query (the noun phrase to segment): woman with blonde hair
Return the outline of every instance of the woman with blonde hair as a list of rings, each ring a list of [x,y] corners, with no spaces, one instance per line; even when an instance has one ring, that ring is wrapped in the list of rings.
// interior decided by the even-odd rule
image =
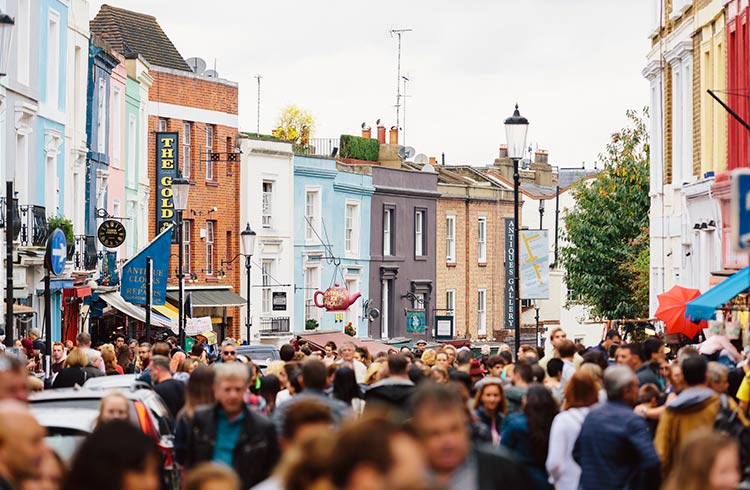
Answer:
[[[426,365],[431,368],[435,364],[437,355],[435,349],[427,349],[422,353],[421,359],[424,363]]]
[[[723,433],[713,431],[709,429],[699,429],[690,433],[681,446],[678,452],[675,463],[664,485],[662,490],[732,490],[737,488],[741,480],[740,461],[737,443],[733,438]]]
[[[103,424],[115,420],[123,420],[128,421],[130,417],[130,402],[122,393],[115,391],[104,396],[100,401],[99,414],[95,422],[95,428],[97,428]]]
[[[72,387],[76,385],[82,386],[88,377],[84,368],[87,364],[86,356],[83,350],[78,348],[73,348],[67,356],[63,363],[63,368],[55,378],[52,384],[52,388],[61,388]]]
[[[507,400],[505,397],[502,380],[494,377],[487,377],[478,382],[475,387],[476,393],[473,406],[475,415],[480,423],[486,427],[492,437],[492,443],[495,447],[499,446],[500,441],[500,437],[507,412]]]
[[[599,392],[596,378],[587,370],[583,370],[583,364],[580,369],[570,377],[566,384],[563,411],[556,415],[551,426],[549,440],[549,448],[545,466],[551,481],[554,485],[556,490],[578,490],[581,468],[573,458],[573,449],[581,429],[582,424],[591,406],[598,402]],[[592,364],[584,364],[592,366],[600,369],[598,365]]]

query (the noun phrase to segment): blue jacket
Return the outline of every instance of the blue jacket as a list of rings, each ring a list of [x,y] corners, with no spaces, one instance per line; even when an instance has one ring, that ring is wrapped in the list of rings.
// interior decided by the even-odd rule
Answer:
[[[533,486],[524,487],[532,489],[543,490],[552,489],[552,487],[548,482],[548,477],[545,466],[545,461],[535,461],[532,449],[527,418],[524,413],[516,413],[508,416],[505,421],[503,428],[501,440],[501,446],[509,449],[520,463],[522,463],[530,474]]]
[[[608,402],[592,408],[582,425],[581,431],[574,448],[573,455],[582,470],[580,485],[581,490],[608,489],[638,490],[659,489],[661,481],[660,461],[644,419],[635,414],[630,406],[620,402]]]

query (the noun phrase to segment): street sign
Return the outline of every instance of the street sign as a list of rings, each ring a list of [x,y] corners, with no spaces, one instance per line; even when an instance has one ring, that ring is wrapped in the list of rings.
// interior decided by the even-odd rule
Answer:
[[[126,236],[126,230],[124,225],[120,221],[114,220],[105,220],[99,227],[97,231],[97,235],[100,242],[107,248],[116,248],[124,243]]]
[[[286,292],[272,292],[272,311],[285,311],[287,307],[287,296]]]
[[[435,315],[436,331],[434,337],[437,340],[449,340],[453,338],[454,334],[454,319],[453,315]]]
[[[739,252],[745,252],[750,251],[750,169],[733,169],[731,176],[732,187],[731,204],[732,230],[732,245],[734,249]]]
[[[47,241],[45,260],[45,267],[55,275],[59,275],[63,272],[67,258],[67,243],[65,235],[61,229],[55,228],[51,233]]]

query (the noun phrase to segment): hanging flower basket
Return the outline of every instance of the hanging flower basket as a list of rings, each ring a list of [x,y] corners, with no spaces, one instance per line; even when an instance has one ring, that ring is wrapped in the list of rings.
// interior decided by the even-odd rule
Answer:
[[[348,322],[345,326],[344,329],[344,333],[352,337],[356,336],[356,330],[353,326],[352,322]]]

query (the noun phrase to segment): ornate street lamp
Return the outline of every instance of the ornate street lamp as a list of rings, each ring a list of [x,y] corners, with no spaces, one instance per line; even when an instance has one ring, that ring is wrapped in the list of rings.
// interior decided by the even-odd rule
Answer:
[[[257,237],[256,232],[251,229],[249,223],[247,223],[246,228],[240,233],[241,239],[242,253],[245,257],[246,276],[247,284],[247,310],[246,321],[247,343],[250,344],[251,334],[251,321],[250,317],[251,307],[251,262],[254,251],[256,238]]]
[[[172,182],[173,202],[177,215],[178,251],[178,305],[179,347],[185,349],[185,332],[184,289],[184,279],[183,264],[184,260],[183,229],[183,213],[187,208],[187,204],[190,187],[190,182],[180,174]]]
[[[506,134],[508,157],[512,159],[514,166],[514,276],[514,285],[516,293],[514,300],[515,305],[514,326],[514,334],[516,357],[520,346],[520,317],[521,313],[520,302],[520,272],[519,239],[519,189],[520,185],[519,164],[526,147],[526,140],[529,122],[526,118],[520,115],[517,103],[512,117],[506,118],[504,123]]]
[[[9,347],[13,345],[14,327],[13,304],[14,300],[13,293],[13,267],[12,226],[14,221],[13,184],[12,180],[6,181],[5,212],[6,254],[6,269],[5,328],[6,332],[5,341],[5,345]],[[0,12],[0,76],[4,76],[7,72],[9,62],[12,34],[14,24],[14,20],[6,14]]]
[[[0,76],[6,76],[10,57],[12,35],[14,27],[14,19],[4,13],[0,12]]]

